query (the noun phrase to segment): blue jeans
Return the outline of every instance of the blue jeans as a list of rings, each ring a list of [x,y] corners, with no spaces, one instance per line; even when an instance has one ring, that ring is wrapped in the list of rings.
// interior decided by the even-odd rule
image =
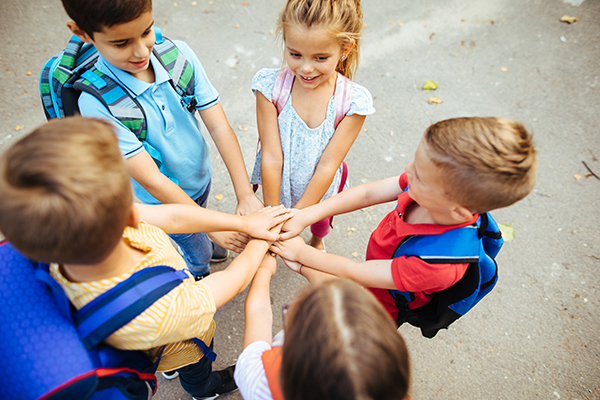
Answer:
[[[191,395],[198,398],[211,396],[218,385],[218,378],[214,372],[212,372],[212,361],[205,356],[196,363],[178,369],[181,386]],[[212,350],[213,348],[214,339],[209,346]]]
[[[201,276],[209,273],[209,265],[213,250],[212,245],[206,233],[202,232],[197,233],[181,234],[173,234],[169,235],[180,247],[184,255],[184,259],[188,267],[194,275]],[[205,191],[195,202],[202,207],[206,208],[211,186],[210,181]]]

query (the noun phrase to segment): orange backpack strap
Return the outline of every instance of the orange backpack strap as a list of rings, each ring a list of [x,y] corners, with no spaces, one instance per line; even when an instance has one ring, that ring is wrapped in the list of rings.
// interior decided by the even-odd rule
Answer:
[[[279,380],[282,361],[282,347],[274,347],[270,350],[266,351],[262,354],[262,359],[266,374],[267,379],[272,396],[274,400],[284,400]]]

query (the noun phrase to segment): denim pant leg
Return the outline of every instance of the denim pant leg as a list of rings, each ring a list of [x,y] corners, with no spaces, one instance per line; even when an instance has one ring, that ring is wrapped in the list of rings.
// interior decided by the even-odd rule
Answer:
[[[212,245],[207,235],[203,232],[198,233],[184,234],[173,234],[169,235],[180,247],[184,255],[184,259],[189,269],[196,275],[206,275],[209,271],[209,265],[212,254]],[[195,200],[200,206],[206,208],[211,185],[209,184],[206,190],[199,198]]]
[[[218,385],[218,378],[214,372],[212,372],[212,361],[205,356],[196,363],[178,369],[181,386],[191,395],[198,398],[211,396]],[[214,340],[212,341],[209,347],[212,349]]]

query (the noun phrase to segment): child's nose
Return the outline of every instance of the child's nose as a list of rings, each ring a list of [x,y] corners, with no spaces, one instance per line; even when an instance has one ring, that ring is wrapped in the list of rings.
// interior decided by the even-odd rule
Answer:
[[[307,60],[308,61],[304,61],[302,65],[301,70],[303,73],[307,73],[312,72],[313,68],[311,62]]]
[[[136,57],[145,58],[149,56],[150,52],[151,51],[143,40],[140,40],[136,42],[134,49],[134,54]]]

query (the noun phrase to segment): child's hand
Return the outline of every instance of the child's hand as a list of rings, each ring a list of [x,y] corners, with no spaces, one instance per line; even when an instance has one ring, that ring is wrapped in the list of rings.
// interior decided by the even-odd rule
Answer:
[[[263,271],[272,277],[274,275],[275,275],[277,269],[277,265],[276,258],[270,255],[271,254],[266,254],[261,263],[259,267],[258,271]]]
[[[296,236],[300,234],[308,225],[303,221],[303,217],[304,211],[297,209],[292,209],[293,216],[294,217],[286,221],[282,228],[282,232],[279,239],[282,240],[287,240]]]
[[[220,232],[211,232],[207,233],[210,238],[211,239],[220,246],[224,248],[235,252],[239,254],[244,250],[249,240],[249,238],[246,234],[238,232],[226,231]]]
[[[262,239],[269,241],[274,241],[278,239],[279,228],[273,232],[273,228],[290,219],[293,215],[290,211],[280,204],[279,206],[273,207],[269,206],[244,216],[243,216],[246,226],[244,232],[255,238]]]
[[[271,247],[271,251],[283,258],[285,260],[296,262],[298,261],[298,256],[305,248],[307,246],[304,241],[300,236],[296,236],[288,240],[275,242]]]
[[[302,264],[298,262],[293,261],[282,258],[282,261],[283,259],[285,265],[290,269],[295,272],[299,272],[299,270]]]

